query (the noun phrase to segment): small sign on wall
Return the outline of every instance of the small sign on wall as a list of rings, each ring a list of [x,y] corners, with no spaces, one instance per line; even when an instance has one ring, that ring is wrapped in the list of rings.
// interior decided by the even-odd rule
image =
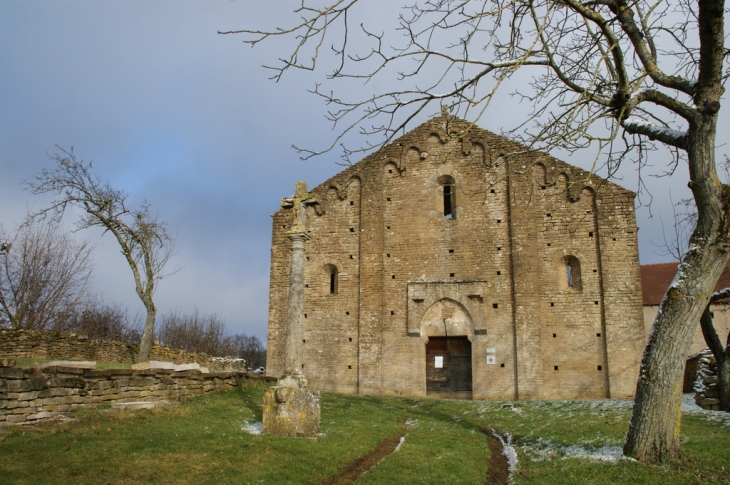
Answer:
[[[435,368],[443,368],[443,356],[435,356]]]
[[[496,363],[496,357],[495,352],[496,354],[495,348],[487,348],[486,351],[486,364],[491,365],[497,364]]]

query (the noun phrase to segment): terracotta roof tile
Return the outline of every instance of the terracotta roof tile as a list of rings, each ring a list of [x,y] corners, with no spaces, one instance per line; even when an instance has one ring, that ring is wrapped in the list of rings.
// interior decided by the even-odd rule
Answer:
[[[677,271],[679,263],[677,262],[667,263],[641,265],[641,275],[643,294],[643,305],[658,305],[672,281]],[[724,270],[719,279],[714,289],[716,291],[730,286],[730,262]],[[720,302],[730,302],[730,299],[725,299]]]

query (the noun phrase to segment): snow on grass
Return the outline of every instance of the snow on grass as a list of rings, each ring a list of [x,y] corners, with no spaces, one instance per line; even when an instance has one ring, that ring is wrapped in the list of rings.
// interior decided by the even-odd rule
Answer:
[[[561,445],[553,443],[549,440],[543,440],[539,439],[532,443],[521,446],[521,448],[526,457],[533,461],[543,461],[547,460],[576,458],[590,460],[608,462],[614,462],[624,459],[631,459],[623,456],[622,446],[617,445],[607,446]]]
[[[682,412],[687,415],[700,416],[709,421],[715,422],[720,425],[726,426],[730,426],[730,413],[721,411],[706,410],[697,405],[694,399],[694,393],[687,393],[683,395],[682,406]]]
[[[253,435],[260,435],[262,431],[262,422],[258,422],[250,423],[246,420],[241,428],[242,432],[243,431]]]

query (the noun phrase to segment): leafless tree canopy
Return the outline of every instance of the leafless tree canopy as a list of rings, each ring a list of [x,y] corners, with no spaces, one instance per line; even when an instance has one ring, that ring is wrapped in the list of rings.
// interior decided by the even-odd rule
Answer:
[[[674,156],[666,171],[673,172],[685,161],[697,213],[696,225],[677,277],[663,301],[644,353],[632,418],[624,450],[627,455],[646,461],[678,458],[682,370],[691,337],[716,283],[730,256],[730,190],[719,181],[715,161],[715,140],[720,102],[730,70],[724,31],[725,6],[723,0],[438,0],[414,1],[400,13],[395,33],[362,23],[358,18],[372,3],[355,0],[337,0],[322,8],[302,1],[298,22],[269,30],[247,29],[225,33],[243,34],[247,43],[254,46],[273,37],[287,37],[293,44],[291,51],[269,66],[276,81],[292,69],[313,70],[325,62],[325,52],[334,55],[329,84],[342,78],[362,83],[356,99],[345,99],[321,84],[313,90],[329,104],[328,116],[340,131],[335,141],[323,150],[300,149],[305,158],[333,149],[352,129],[368,135],[366,145],[345,149],[344,156],[376,149],[396,136],[419,113],[431,115],[438,104],[447,112],[475,121],[482,117],[496,95],[510,93],[533,109],[520,124],[506,133],[532,150],[593,150],[595,166],[605,164],[610,177],[622,161],[638,161],[640,171],[648,152],[663,144]],[[513,84],[512,93],[499,88]],[[379,92],[377,86],[397,86]]]
[[[347,78],[363,82],[363,98],[345,99],[320,84],[312,90],[329,104],[328,118],[340,127],[340,136],[325,150],[300,149],[305,158],[334,148],[346,132],[355,129],[369,136],[367,145],[345,149],[345,155],[377,148],[399,134],[413,118],[422,112],[430,115],[444,105],[454,114],[477,122],[495,96],[510,94],[533,105],[532,115],[509,133],[530,147],[549,151],[555,147],[576,150],[592,146],[613,172],[620,161],[627,157],[640,158],[653,148],[653,139],[672,147],[677,161],[687,140],[685,131],[698,110],[718,111],[719,106],[714,99],[703,99],[696,87],[713,70],[711,82],[724,82],[727,76],[726,51],[721,43],[703,48],[721,49],[712,69],[700,71],[700,41],[697,2],[689,0],[669,2],[505,0],[476,1],[433,0],[402,8],[395,34],[361,23],[357,14],[370,5],[356,0],[341,0],[324,7],[313,7],[302,1],[300,23],[269,30],[248,29],[225,32],[246,34],[246,42],[254,46],[273,36],[285,36],[294,42],[292,51],[267,67],[277,81],[291,69],[314,70],[321,64],[333,66],[328,79]],[[531,76],[530,88],[509,92],[509,83],[518,70]],[[703,2],[713,11],[704,13],[722,22],[722,2]],[[372,80],[398,86],[396,90],[378,91],[370,86]]]
[[[93,339],[131,343],[140,343],[143,323],[137,318],[130,318],[126,309],[116,303],[108,303],[99,298],[88,299],[84,305],[62,322],[55,330],[65,333],[73,333],[83,335]]]
[[[0,256],[0,326],[27,330],[56,329],[82,308],[88,299],[88,284],[93,267],[90,258],[93,247],[87,242],[79,242],[59,228],[57,223],[44,220],[30,220],[21,225],[14,234],[7,234],[0,225],[0,241],[10,244],[10,249]]]
[[[162,316],[156,335],[161,343],[170,347],[182,349],[189,352],[196,353],[202,352],[215,356],[225,356],[230,354],[230,349],[225,347],[225,341],[227,330],[225,322],[215,314],[208,315],[200,314],[196,308],[192,313],[186,314],[178,310]]]
[[[256,368],[265,365],[265,348],[257,337],[244,334],[229,335],[227,325],[215,314],[208,315],[202,314],[196,309],[191,313],[187,314],[177,310],[163,316],[157,330],[157,336],[162,344],[195,353],[203,352],[213,356],[224,356],[244,358],[249,368]]]
[[[57,166],[53,169],[43,169],[33,182],[26,183],[34,194],[52,193],[58,196],[49,208],[40,211],[38,215],[61,217],[69,206],[80,208],[86,213],[76,222],[79,229],[98,227],[114,236],[133,274],[136,292],[146,309],[147,316],[140,346],[139,360],[146,361],[152,342],[156,311],[153,299],[156,282],[165,277],[164,268],[174,254],[174,240],[168,231],[165,223],[152,214],[146,201],[138,208],[129,207],[127,194],[110,186],[107,182],[103,182],[92,172],[92,164],[77,159],[72,150],[61,149],[60,153],[50,156]]]

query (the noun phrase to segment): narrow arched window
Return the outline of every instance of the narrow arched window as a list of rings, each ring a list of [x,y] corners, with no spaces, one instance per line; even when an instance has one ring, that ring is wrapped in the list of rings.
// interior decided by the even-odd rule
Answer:
[[[566,282],[568,287],[578,291],[582,290],[580,262],[575,256],[569,255],[571,256],[565,256],[564,261],[564,265],[566,278]]]
[[[338,293],[338,270],[336,266],[331,264],[325,265],[325,270],[328,275],[328,294],[334,295]]]
[[[456,219],[455,181],[453,177],[448,175],[443,175],[438,180],[439,184],[442,188],[443,200],[443,212],[444,218],[451,219]]]

